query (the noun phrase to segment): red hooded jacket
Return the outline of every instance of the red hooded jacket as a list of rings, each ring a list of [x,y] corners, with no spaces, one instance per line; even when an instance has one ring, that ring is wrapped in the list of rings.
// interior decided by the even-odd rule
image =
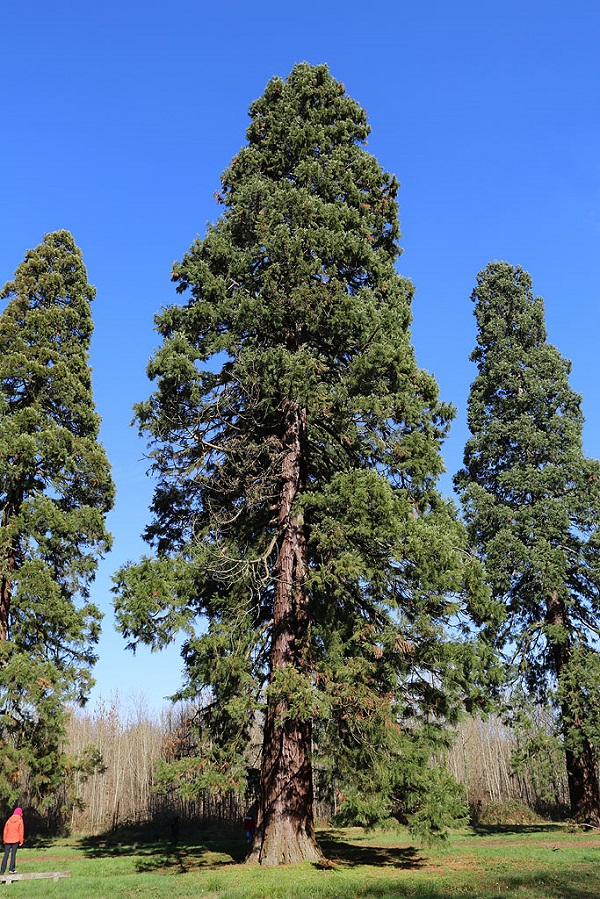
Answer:
[[[23,844],[24,836],[24,828],[22,816],[18,814],[12,814],[6,822],[4,827],[3,838],[4,843],[16,843]]]

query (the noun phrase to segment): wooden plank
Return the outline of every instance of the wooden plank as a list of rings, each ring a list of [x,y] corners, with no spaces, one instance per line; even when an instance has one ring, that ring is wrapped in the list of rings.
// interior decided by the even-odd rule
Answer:
[[[20,874],[0,874],[0,882],[10,883],[14,881],[40,879],[52,879],[56,882],[63,877],[70,877],[70,871],[63,871],[61,872],[35,872]]]

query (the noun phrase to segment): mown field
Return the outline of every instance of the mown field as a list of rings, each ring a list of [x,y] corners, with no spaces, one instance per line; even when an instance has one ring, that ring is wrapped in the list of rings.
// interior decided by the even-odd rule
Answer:
[[[18,872],[70,870],[72,877],[55,882],[47,880],[15,882],[5,887],[13,895],[86,899],[110,897],[155,897],[159,899],[183,899],[190,896],[211,899],[368,899],[468,897],[535,899],[598,899],[600,895],[600,833],[576,831],[560,825],[517,825],[460,830],[445,843],[432,848],[415,846],[406,830],[364,832],[355,828],[320,831],[320,839],[329,859],[327,866],[302,865],[286,869],[266,869],[243,865],[244,839],[186,833],[175,847],[165,840],[132,833],[102,837],[41,841],[19,851]]]

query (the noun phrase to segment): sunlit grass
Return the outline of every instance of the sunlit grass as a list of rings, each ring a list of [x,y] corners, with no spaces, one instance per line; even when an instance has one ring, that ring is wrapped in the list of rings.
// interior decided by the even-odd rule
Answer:
[[[19,850],[18,867],[20,872],[69,870],[72,877],[55,882],[48,880],[11,883],[11,895],[58,897],[62,899],[143,896],[170,899],[197,897],[209,899],[363,899],[473,897],[488,899],[511,896],[521,899],[597,899],[600,895],[600,833],[574,831],[558,825],[499,827],[459,830],[445,843],[432,848],[415,846],[406,831],[323,830],[319,836],[330,862],[324,866],[305,864],[289,868],[266,869],[242,864],[245,847],[242,837],[225,837],[189,832],[176,847],[163,840],[141,834],[51,841]]]

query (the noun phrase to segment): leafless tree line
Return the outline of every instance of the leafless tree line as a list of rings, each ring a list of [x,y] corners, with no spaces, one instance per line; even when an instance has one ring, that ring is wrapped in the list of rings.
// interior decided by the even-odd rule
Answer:
[[[203,821],[230,823],[242,819],[244,814],[244,797],[232,794],[222,797],[203,792],[193,800],[184,800],[174,791],[166,792],[158,787],[155,768],[159,761],[171,760],[184,728],[186,711],[173,706],[166,709],[159,715],[150,713],[143,700],[125,702],[116,694],[108,702],[100,701],[93,711],[73,710],[68,723],[66,752],[74,761],[70,782],[66,784],[64,794],[56,797],[56,802],[64,807],[69,805],[67,826],[72,832],[99,833],[121,826],[154,823],[162,829],[166,836],[177,838],[180,822]],[[77,760],[91,754],[90,747],[96,749],[99,763],[90,770],[80,770]]]
[[[556,815],[565,812],[569,804],[567,777],[563,754],[557,741],[552,736],[552,722],[543,714],[540,721],[532,723],[532,733],[525,735],[508,726],[498,717],[466,719],[457,729],[456,738],[446,757],[446,763],[451,773],[458,782],[464,785],[467,801],[473,817],[477,818],[481,811],[492,805],[517,803],[541,815]]]
[[[74,832],[100,833],[125,824],[156,824],[176,838],[180,822],[205,821],[234,825],[240,823],[251,797],[232,794],[222,797],[203,792],[193,800],[182,800],[175,791],[165,792],[158,788],[155,769],[158,762],[172,760],[180,742],[185,739],[186,710],[175,706],[167,708],[159,715],[151,714],[142,700],[125,703],[116,695],[108,702],[100,702],[93,711],[73,710],[68,726],[67,751],[72,759],[97,758],[86,770],[74,763],[70,783],[56,801],[68,810],[65,824]],[[464,787],[469,805],[474,815],[492,804],[515,802],[538,812],[553,813],[567,806],[567,786],[562,755],[549,737],[550,723],[541,719],[535,724],[534,737],[527,742],[499,719],[491,717],[486,720],[468,719],[457,729],[455,741],[445,757],[449,770]],[[324,801],[317,807],[318,816],[325,819],[335,811]]]

